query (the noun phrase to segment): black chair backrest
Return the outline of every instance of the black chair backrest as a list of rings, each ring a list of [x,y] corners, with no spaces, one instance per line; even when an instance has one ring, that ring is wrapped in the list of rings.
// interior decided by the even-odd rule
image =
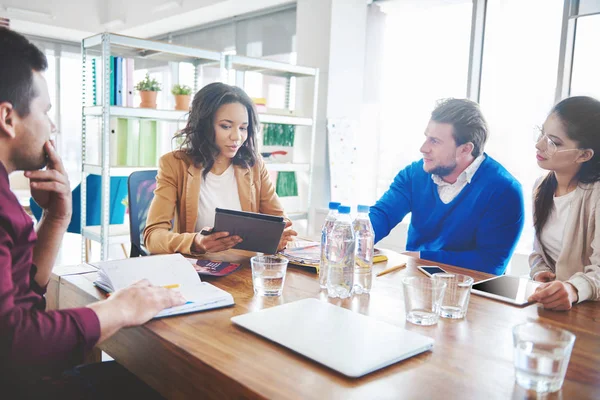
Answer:
[[[154,196],[154,190],[156,187],[156,180],[157,170],[148,170],[146,171],[138,171],[134,172],[129,176],[128,183],[128,195],[129,211],[131,248],[130,257],[135,257],[149,255],[143,244],[143,232],[146,224],[149,208]]]

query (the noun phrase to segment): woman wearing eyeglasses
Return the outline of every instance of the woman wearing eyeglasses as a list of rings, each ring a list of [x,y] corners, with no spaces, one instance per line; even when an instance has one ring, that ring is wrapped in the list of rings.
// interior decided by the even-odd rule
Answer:
[[[531,269],[530,274],[534,280],[544,282],[529,299],[543,304],[546,309],[569,310],[573,304],[588,300],[600,300],[600,101],[587,97],[571,97],[560,102],[552,110],[536,138],[537,160],[539,166],[549,172],[539,183],[534,191],[534,223],[535,229],[534,250],[529,259]],[[599,231],[596,236],[596,227]]]

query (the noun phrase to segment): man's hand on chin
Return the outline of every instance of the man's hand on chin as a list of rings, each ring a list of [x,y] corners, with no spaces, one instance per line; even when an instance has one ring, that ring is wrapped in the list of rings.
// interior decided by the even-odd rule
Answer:
[[[36,202],[44,211],[44,219],[54,223],[68,226],[72,215],[72,198],[70,186],[67,174],[52,141],[45,142],[44,148],[48,157],[48,162],[46,170],[28,171],[25,172],[25,176],[30,179],[30,186],[32,196]]]

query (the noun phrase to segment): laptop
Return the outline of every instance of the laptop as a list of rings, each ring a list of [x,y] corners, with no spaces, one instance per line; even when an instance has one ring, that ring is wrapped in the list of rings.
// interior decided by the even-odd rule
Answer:
[[[233,323],[292,350],[349,377],[357,378],[426,351],[432,348],[434,340],[430,338],[378,320],[316,299],[310,298],[230,318]]]

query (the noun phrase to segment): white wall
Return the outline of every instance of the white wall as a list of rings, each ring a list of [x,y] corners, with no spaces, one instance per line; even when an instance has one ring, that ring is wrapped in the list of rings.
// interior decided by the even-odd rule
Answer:
[[[298,0],[297,5],[296,38],[298,64],[316,67],[320,70],[316,142],[313,169],[313,180],[310,212],[315,222],[312,226],[313,234],[320,226],[315,215],[316,209],[324,208],[330,200],[329,163],[327,155],[327,134],[326,125],[328,119],[348,119],[359,123],[363,97],[363,91],[367,6],[365,0]],[[298,82],[297,106],[301,113],[309,114],[312,108],[312,102],[310,82]],[[299,149],[299,151],[307,151],[310,149]]]

